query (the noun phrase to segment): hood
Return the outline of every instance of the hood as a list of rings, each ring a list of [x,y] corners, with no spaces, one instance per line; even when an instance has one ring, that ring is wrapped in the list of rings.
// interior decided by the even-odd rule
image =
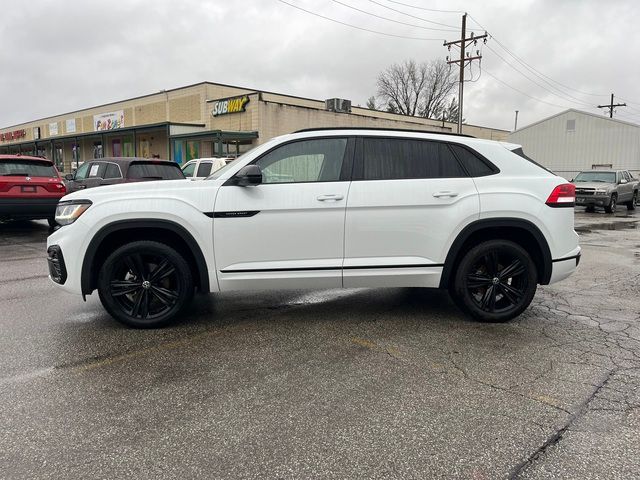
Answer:
[[[609,189],[615,187],[616,184],[604,182],[572,182],[576,187],[576,189],[583,188],[605,189]]]

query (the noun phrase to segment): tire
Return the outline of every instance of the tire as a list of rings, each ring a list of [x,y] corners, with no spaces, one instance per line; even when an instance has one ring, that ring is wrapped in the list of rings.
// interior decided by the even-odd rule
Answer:
[[[591,205],[589,206],[587,206],[585,210],[587,212],[595,212],[595,207]]]
[[[635,210],[638,202],[638,191],[634,191],[633,196],[631,201],[626,204],[628,210]]]
[[[51,218],[47,218],[48,226],[49,224],[50,229],[52,229],[58,226],[58,225],[54,217],[49,217]]]
[[[521,314],[531,303],[537,288],[537,272],[535,264],[527,252],[516,243],[502,240],[491,240],[482,243],[469,250],[461,260],[455,273],[452,288],[452,295],[459,307],[467,314],[477,320],[484,322],[506,322]]]
[[[104,307],[111,316],[123,324],[136,328],[156,328],[168,324],[192,299],[194,291],[194,283],[190,267],[182,255],[172,248],[162,243],[151,241],[136,241],[119,248],[109,255],[100,269],[98,279],[98,289],[99,297]]]
[[[609,205],[604,207],[606,213],[615,213],[617,208],[617,194],[613,193],[611,197],[610,203]]]

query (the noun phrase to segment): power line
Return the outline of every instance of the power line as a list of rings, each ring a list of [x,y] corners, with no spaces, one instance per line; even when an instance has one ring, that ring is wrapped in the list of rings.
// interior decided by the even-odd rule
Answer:
[[[565,101],[566,101],[591,108],[594,106],[579,99],[566,94],[550,84],[549,85],[553,88],[559,91],[563,95],[559,95],[559,94],[542,85],[533,79],[517,68],[508,61],[492,48],[487,44],[487,48],[493,52],[496,56],[511,68],[518,73],[528,80],[544,90]],[[568,98],[572,98],[574,100],[569,100]]]
[[[381,19],[391,22],[404,25],[427,30],[441,31],[445,31],[449,32],[452,29],[435,28],[431,27],[426,27],[421,25],[417,25],[404,22],[392,19],[369,12],[353,6],[349,5],[338,0],[332,0],[333,2],[356,11]]]
[[[455,26],[437,22],[420,17],[410,14],[394,8],[388,6],[378,2],[374,0],[369,0],[370,2],[387,9],[406,16],[424,21],[428,23],[434,24],[451,28],[455,31],[457,31],[457,27]]]
[[[573,91],[581,95],[591,96],[596,97],[605,97],[609,94],[598,94],[586,92],[581,91],[563,84],[546,75],[533,67],[519,57],[511,51],[495,37],[491,35],[492,40],[494,40],[505,52],[511,56],[528,69],[538,76],[543,77],[548,80],[555,83],[568,90]],[[484,30],[486,30],[484,26],[477,21],[473,16],[469,15],[469,16],[478,26]],[[557,87],[553,87],[559,90]]]
[[[501,80],[494,75],[489,72],[486,68],[483,68],[483,72],[491,77],[495,80],[507,87],[529,98],[539,102],[564,109],[569,109],[573,107],[561,105],[546,101],[530,95],[516,88]]]
[[[415,9],[426,11],[436,12],[443,13],[452,13],[461,14],[465,13],[464,11],[454,10],[444,10],[434,9],[423,7],[408,4],[393,0],[386,0],[390,3],[392,3],[404,6]]]
[[[431,41],[443,41],[443,38],[433,38],[413,37],[407,36],[388,33],[357,26],[316,13],[293,4],[287,2],[283,0],[276,0],[282,3],[302,11],[308,14],[313,15],[320,18],[352,28],[377,34],[392,37],[412,40]]]

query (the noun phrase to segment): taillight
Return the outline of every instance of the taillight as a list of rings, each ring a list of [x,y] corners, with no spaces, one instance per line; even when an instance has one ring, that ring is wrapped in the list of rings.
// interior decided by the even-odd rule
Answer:
[[[62,183],[50,183],[46,185],[47,190],[51,192],[58,193],[66,194],[66,188],[64,184]]]
[[[561,207],[575,207],[575,185],[570,183],[565,183],[555,187],[549,196],[546,202],[546,205],[556,208]]]

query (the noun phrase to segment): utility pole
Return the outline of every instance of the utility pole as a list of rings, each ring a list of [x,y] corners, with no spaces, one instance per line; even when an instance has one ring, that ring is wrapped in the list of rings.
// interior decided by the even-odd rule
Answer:
[[[474,60],[480,60],[482,57],[478,51],[476,51],[476,56],[470,56],[466,51],[467,46],[473,43],[475,45],[477,44],[477,40],[483,39],[486,44],[487,33],[475,37],[472,31],[470,38],[466,38],[466,24],[467,12],[462,17],[461,36],[460,40],[448,42],[444,42],[444,46],[447,46],[450,51],[453,44],[460,47],[460,58],[457,60],[451,60],[447,56],[447,62],[449,65],[454,64],[459,64],[459,86],[458,109],[458,118],[457,133],[462,133],[463,104],[464,82],[464,72],[466,65],[471,63]]]
[[[515,110],[515,118],[514,131],[517,130],[518,115],[519,111],[517,110]]]
[[[610,118],[613,118],[613,114],[615,106],[616,107],[627,106],[626,103],[618,104],[614,104],[614,95],[612,92],[611,97],[611,99],[610,104],[606,105],[598,105],[597,108],[605,108],[609,109],[609,114]]]

